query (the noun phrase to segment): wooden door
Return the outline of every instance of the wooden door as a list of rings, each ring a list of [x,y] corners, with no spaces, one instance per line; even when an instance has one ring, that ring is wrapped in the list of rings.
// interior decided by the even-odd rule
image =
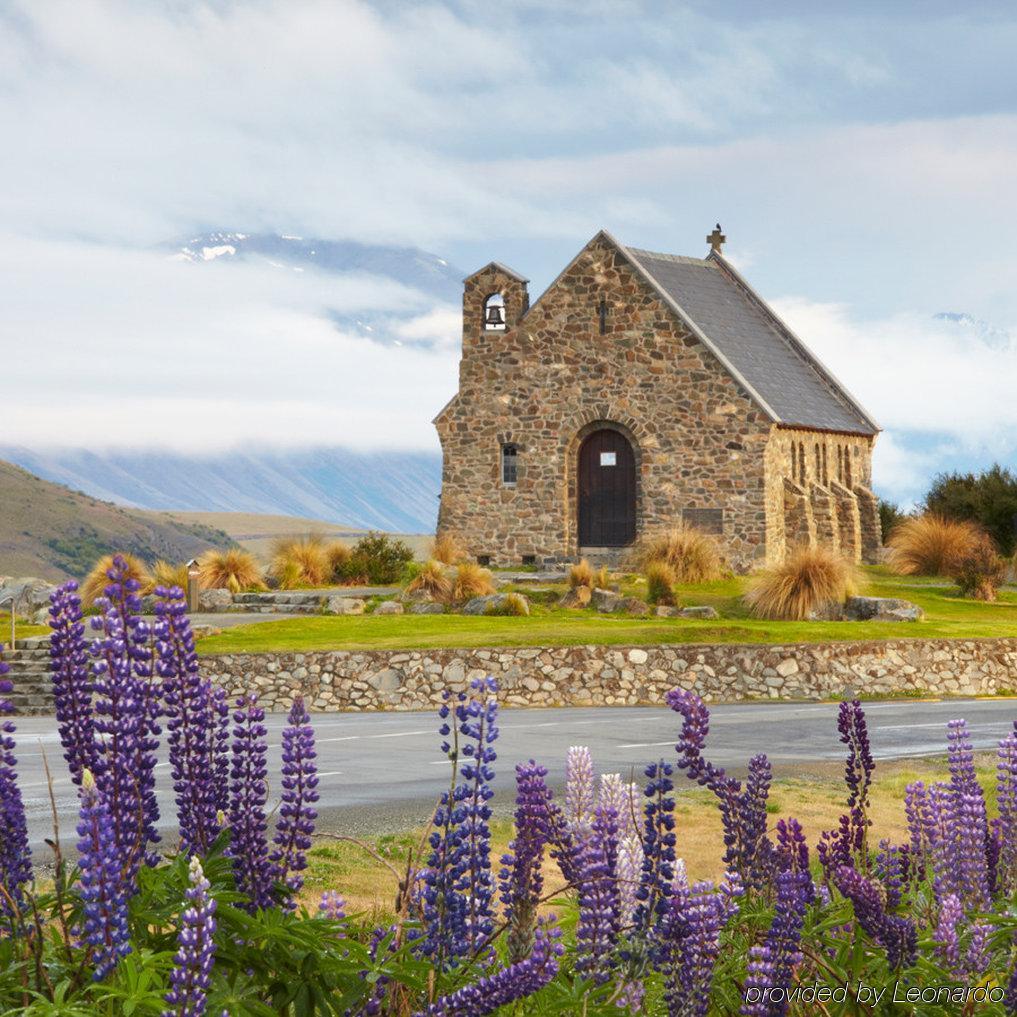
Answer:
[[[578,476],[578,523],[579,543],[580,547],[621,547],[632,543],[636,534],[636,478],[634,453],[629,441],[619,432],[609,428],[592,432],[582,443],[579,453]]]

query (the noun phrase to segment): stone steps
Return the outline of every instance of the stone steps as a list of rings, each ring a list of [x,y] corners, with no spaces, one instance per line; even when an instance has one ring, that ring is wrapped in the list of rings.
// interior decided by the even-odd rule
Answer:
[[[49,640],[44,637],[16,640],[13,649],[4,652],[4,659],[11,669],[5,677],[13,683],[13,691],[5,697],[18,715],[49,714],[55,712],[49,668]]]
[[[612,569],[618,569],[622,567],[631,555],[632,551],[631,547],[584,547],[579,549],[579,558],[587,560],[592,566],[597,567],[605,566]]]

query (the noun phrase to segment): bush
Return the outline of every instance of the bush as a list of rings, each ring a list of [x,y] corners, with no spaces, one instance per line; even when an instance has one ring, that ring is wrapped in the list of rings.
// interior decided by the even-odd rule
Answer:
[[[514,592],[506,595],[499,604],[491,603],[484,613],[489,616],[527,616],[529,612],[527,601],[523,595]]]
[[[591,591],[598,588],[602,589],[607,588],[609,581],[609,574],[606,567],[594,570],[587,559],[582,559],[580,562],[571,566],[568,575],[568,585],[571,590],[585,588]]]
[[[438,534],[432,543],[431,553],[430,557],[434,560],[447,565],[454,565],[468,557],[468,552],[462,543],[455,534],[447,531]]]
[[[974,550],[983,536],[983,532],[974,524],[968,521],[951,520],[933,513],[926,513],[920,516],[907,519],[895,528],[887,544],[889,550],[888,563],[893,572],[904,575],[948,576],[958,563]]]
[[[427,595],[436,602],[447,603],[452,598],[452,580],[445,567],[441,562],[432,559],[419,568],[416,574],[406,586],[407,593],[422,593]]]
[[[175,565],[161,559],[156,561],[152,569],[152,582],[155,587],[161,587],[169,589],[176,587],[186,592],[189,580],[188,568],[185,563]]]
[[[681,523],[662,533],[645,536],[637,545],[635,551],[636,560],[643,573],[654,563],[664,563],[670,566],[678,583],[702,583],[718,580],[725,575],[724,560],[720,545],[714,537],[684,523]]]
[[[984,535],[966,553],[955,562],[950,572],[950,578],[956,582],[963,595],[985,601],[995,601],[1007,571],[1007,563],[999,554],[988,535]]]
[[[899,506],[892,502],[880,499],[878,503],[878,509],[880,518],[882,539],[885,543],[897,526],[909,518],[908,514],[901,510]]]
[[[352,575],[373,585],[389,585],[400,581],[414,557],[412,549],[403,541],[394,539],[383,533],[371,532],[358,540],[353,548],[346,569]]]
[[[152,577],[145,562],[135,555],[124,553],[118,555],[108,554],[98,560],[80,586],[80,594],[83,605],[88,607],[94,604],[95,600],[104,595],[104,591],[110,582],[108,573],[113,567],[115,558],[121,560],[129,578],[138,581],[141,585],[140,593],[147,593],[152,587]]]
[[[234,548],[224,551],[215,549],[207,551],[198,558],[199,581],[202,587],[209,589],[227,589],[235,593],[251,589],[263,589],[265,585],[260,565],[252,553],[241,548]]]
[[[803,620],[811,613],[830,603],[842,603],[855,592],[858,584],[856,567],[844,557],[824,547],[803,547],[793,551],[784,563],[761,574],[745,596],[751,611],[757,617],[770,619]]]
[[[456,603],[463,603],[475,597],[491,595],[496,592],[490,571],[473,562],[464,562],[457,565],[452,586],[451,600]]]
[[[280,589],[290,589],[300,586],[318,587],[331,580],[331,568],[324,538],[317,534],[310,534],[302,538],[280,538],[273,543],[271,556],[270,573]]]
[[[325,548],[325,553],[330,581],[337,583],[348,582],[349,565],[352,555],[351,547],[337,541],[329,544]]]
[[[972,522],[987,532],[1004,555],[1010,556],[1017,546],[1017,474],[997,464],[979,474],[941,474],[935,478],[925,501],[927,511],[947,518]]]
[[[662,561],[650,563],[646,570],[647,592],[647,599],[650,604],[658,604],[668,606],[673,606],[677,603],[674,593],[675,577],[674,572],[670,565]]]

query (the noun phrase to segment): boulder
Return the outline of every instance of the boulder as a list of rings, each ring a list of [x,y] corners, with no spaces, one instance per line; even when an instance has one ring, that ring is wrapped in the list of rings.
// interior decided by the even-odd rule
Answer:
[[[910,602],[899,598],[849,597],[845,603],[844,608],[845,617],[849,620],[862,620],[913,622],[921,620],[924,616],[923,609]]]
[[[404,608],[402,603],[394,600],[386,600],[377,604],[373,613],[377,615],[400,615],[404,613]]]
[[[462,607],[460,613],[467,615],[496,615],[503,612],[510,597],[518,598],[525,607],[524,614],[529,615],[529,603],[526,597],[521,594],[493,594],[491,595],[474,597]]]
[[[409,606],[409,614],[422,615],[430,615],[445,614],[445,609],[443,604],[435,602],[428,603],[414,603]]]
[[[680,613],[680,608],[672,605],[657,605],[654,612],[657,617],[677,617]]]
[[[339,596],[332,596],[327,599],[324,613],[332,615],[361,615],[365,613],[366,603],[365,599]]]
[[[56,589],[55,585],[39,578],[33,577],[6,577],[3,584],[0,588],[0,600],[5,601],[5,609],[9,609],[9,596],[16,598],[18,613],[29,614],[42,607],[48,607],[51,595]]]
[[[199,591],[198,602],[198,610],[202,612],[211,613],[223,612],[229,609],[234,601],[232,592],[227,589],[204,589]]]
[[[586,585],[568,589],[558,601],[558,606],[570,609],[579,609],[587,607],[591,601],[591,590]]]
[[[632,615],[644,615],[649,614],[650,610],[649,605],[644,601],[635,597],[622,597],[612,613],[620,613]]]
[[[712,620],[718,619],[719,615],[715,608],[711,606],[706,605],[704,606],[690,606],[680,610],[680,616],[684,618]]]
[[[648,614],[650,609],[648,604],[644,601],[634,597],[625,597],[616,592],[599,588],[593,590],[591,600],[597,611],[601,613],[618,613],[636,615]]]
[[[48,625],[50,621],[49,608],[38,608],[31,617],[32,624],[39,625]]]

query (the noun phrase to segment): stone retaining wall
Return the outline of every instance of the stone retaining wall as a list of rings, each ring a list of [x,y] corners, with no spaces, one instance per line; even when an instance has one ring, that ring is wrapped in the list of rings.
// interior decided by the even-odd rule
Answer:
[[[729,644],[634,647],[587,646],[540,648],[456,649],[409,651],[342,651],[219,655],[200,658],[203,672],[226,687],[231,696],[254,689],[267,709],[286,710],[299,693],[313,710],[427,710],[439,703],[444,690],[461,691],[473,678],[490,674],[500,683],[503,703],[519,706],[608,705],[660,704],[666,691],[676,685],[690,689],[713,702],[765,698],[819,699],[857,695],[884,695],[909,691],[954,695],[992,694],[1017,688],[1017,639],[953,640],[900,639],[892,641],[778,645]]]

